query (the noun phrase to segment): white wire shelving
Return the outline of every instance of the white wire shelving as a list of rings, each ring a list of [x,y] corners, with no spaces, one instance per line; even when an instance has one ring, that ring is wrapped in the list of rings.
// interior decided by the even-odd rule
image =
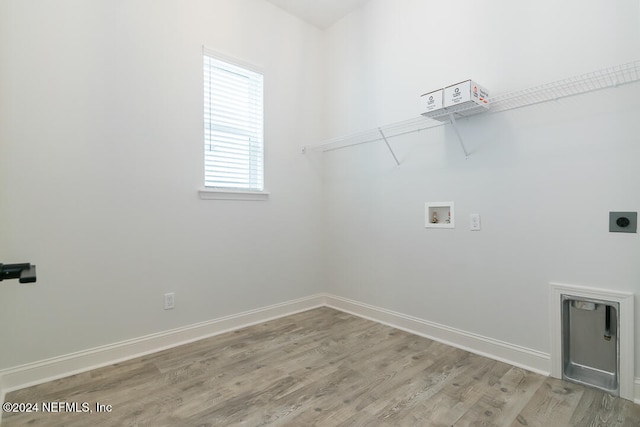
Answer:
[[[489,108],[480,114],[492,114],[604,89],[612,88],[640,81],[640,61],[632,62],[599,70],[537,86],[496,96],[489,98]],[[475,113],[479,111],[475,105],[466,109],[450,110],[442,109],[431,113],[430,117],[420,116],[365,131],[337,137],[314,144],[304,145],[301,151],[312,150],[325,152],[362,144],[380,141],[384,141],[398,166],[399,162],[389,143],[389,139],[440,126],[451,124],[456,132],[466,157],[468,154],[456,123],[456,118],[467,117],[470,112]]]

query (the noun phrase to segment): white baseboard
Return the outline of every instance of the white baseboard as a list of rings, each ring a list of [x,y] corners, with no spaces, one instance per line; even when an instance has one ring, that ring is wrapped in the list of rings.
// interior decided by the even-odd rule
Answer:
[[[497,360],[547,376],[549,375],[550,361],[550,355],[545,353],[453,328],[411,316],[362,303],[344,298],[326,294],[326,305],[333,308],[343,311],[406,331],[421,336]]]
[[[317,294],[312,296],[191,325],[116,343],[11,368],[0,371],[0,405],[4,402],[5,393],[120,362],[270,320],[319,307],[326,306],[437,341],[544,375],[549,376],[551,362],[549,354],[442,325],[422,319],[329,294]],[[640,404],[640,378],[635,377],[635,402]]]
[[[0,371],[0,405],[4,402],[5,394],[12,391],[113,364],[227,332],[326,305],[324,295],[314,295],[303,298],[187,326],[107,345],[6,369]]]
[[[325,296],[326,306],[418,335],[478,354],[538,373],[549,377],[551,368],[551,358],[550,354],[464,331],[378,307],[336,296],[327,294]],[[633,399],[634,403],[640,404],[640,377],[635,377]]]

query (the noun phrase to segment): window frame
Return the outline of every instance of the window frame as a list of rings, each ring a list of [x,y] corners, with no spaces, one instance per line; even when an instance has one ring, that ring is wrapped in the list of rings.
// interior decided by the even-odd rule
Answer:
[[[202,97],[202,128],[203,132],[202,139],[203,157],[202,161],[203,169],[203,186],[198,190],[199,198],[207,200],[235,200],[262,201],[267,200],[270,193],[265,188],[265,169],[266,163],[264,133],[264,83],[265,75],[263,69],[260,67],[208,48],[203,45],[202,48]],[[228,64],[233,67],[238,67],[251,73],[256,73],[262,76],[262,88],[261,122],[262,126],[261,133],[262,176],[261,177],[262,189],[255,189],[230,186],[206,186],[206,146],[208,142],[205,128],[206,124],[206,106],[205,67],[206,56]]]

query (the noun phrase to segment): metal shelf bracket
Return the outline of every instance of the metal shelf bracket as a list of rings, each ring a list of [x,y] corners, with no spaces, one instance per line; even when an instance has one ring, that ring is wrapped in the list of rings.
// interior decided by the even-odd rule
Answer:
[[[465,159],[468,159],[469,155],[469,154],[464,144],[464,142],[457,124],[455,117],[453,113],[449,112],[448,114],[450,121],[451,124],[457,136],[460,143],[462,149],[465,155]]]
[[[386,145],[394,159],[396,166],[399,166],[400,164],[395,154],[388,141],[381,128],[378,128],[378,130],[382,137]]]

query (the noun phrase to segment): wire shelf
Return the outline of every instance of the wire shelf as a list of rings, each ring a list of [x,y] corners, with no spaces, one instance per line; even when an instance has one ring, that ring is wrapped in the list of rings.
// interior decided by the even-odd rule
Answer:
[[[629,63],[611,67],[569,78],[489,98],[489,109],[480,108],[473,106],[464,109],[450,110],[442,109],[431,113],[429,117],[421,116],[394,123],[374,129],[333,138],[318,143],[302,146],[303,152],[308,149],[320,151],[330,151],[345,148],[351,146],[380,141],[420,131],[450,123],[454,117],[465,117],[475,114],[490,114],[528,106],[559,99],[640,81],[640,60]]]
[[[630,63],[604,69],[570,78],[565,79],[527,89],[514,92],[494,97],[489,100],[491,112],[499,112],[531,105],[590,92],[619,86],[625,84],[640,81],[640,60]]]
[[[320,143],[308,145],[303,147],[303,152],[306,148],[318,151],[332,151],[351,146],[359,145],[383,140],[385,138],[392,138],[447,124],[443,122],[437,122],[425,117],[417,117],[394,123],[365,131],[350,134],[326,140]]]

